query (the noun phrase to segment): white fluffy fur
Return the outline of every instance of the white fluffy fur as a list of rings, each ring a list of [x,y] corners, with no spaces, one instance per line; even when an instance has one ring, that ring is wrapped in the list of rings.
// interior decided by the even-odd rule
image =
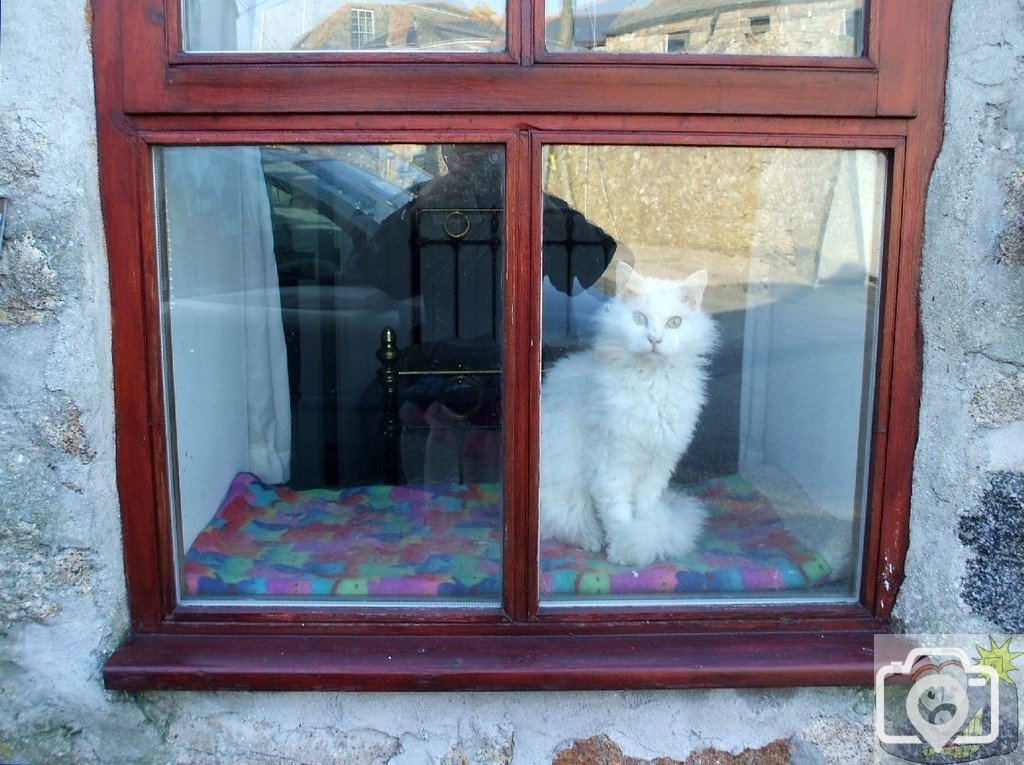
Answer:
[[[681,281],[641,276],[623,263],[617,267],[617,294],[598,315],[594,347],[559,360],[546,374],[542,389],[540,499],[540,537],[561,540],[594,552],[606,547],[609,561],[640,567],[659,559],[678,558],[692,551],[704,524],[706,511],[698,500],[668,491],[668,483],[678,461],[690,443],[705,397],[705,361],[715,342],[715,325],[700,309],[708,275],[702,270]],[[681,319],[678,328],[669,327],[674,317]],[[647,325],[637,321],[641,313]]]

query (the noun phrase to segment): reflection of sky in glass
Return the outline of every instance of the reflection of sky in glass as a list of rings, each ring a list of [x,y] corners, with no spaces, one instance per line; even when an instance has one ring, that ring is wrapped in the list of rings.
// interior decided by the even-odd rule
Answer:
[[[652,0],[573,0],[574,15],[578,16],[613,13],[619,13],[625,10],[641,8],[650,4]],[[548,17],[560,15],[562,9],[562,0],[546,0],[545,11]]]
[[[467,9],[484,8],[503,18],[506,10],[505,0],[444,0],[421,2],[398,2],[386,0],[235,0],[234,4],[237,10],[236,35],[237,41],[234,45],[220,46],[232,50],[288,50],[296,47],[296,42],[332,14],[346,6],[371,9],[381,5],[403,5],[410,8],[435,8],[438,4]],[[192,0],[197,4],[204,0]]]
[[[236,0],[240,17],[257,17],[271,10],[283,11],[289,15],[297,14],[300,21],[305,22],[303,32],[307,31],[346,3],[335,0]],[[444,3],[468,9],[483,6],[503,15],[506,7],[504,0],[443,0]],[[363,0],[355,5],[368,7],[383,4],[381,0]],[[420,5],[431,5],[431,3],[420,3],[408,2],[402,4],[412,7]]]
[[[237,4],[240,15],[256,13],[278,6],[287,6],[301,12],[304,6],[309,11],[313,11],[314,5],[319,16],[317,19],[312,19],[312,24],[343,4],[334,0],[327,2],[315,0],[238,0]],[[470,3],[463,0],[444,0],[448,3],[468,8],[472,7],[485,6],[497,11],[502,11],[506,8],[504,0],[476,0]],[[382,0],[368,0],[357,4],[366,6],[379,4]],[[418,3],[404,3],[410,6],[414,6]],[[325,13],[320,11],[326,9]]]
[[[655,0],[573,0],[572,6],[576,15],[610,13],[617,13],[627,10],[643,8],[652,4]],[[742,2],[738,0],[708,0],[703,3],[687,3],[680,11],[692,12],[704,9],[709,13],[732,9],[740,10],[759,5],[766,11],[792,4],[792,0],[766,0],[760,3],[754,2]],[[561,12],[562,6],[562,0],[546,0],[545,9],[549,16]],[[660,5],[673,7],[663,1]]]

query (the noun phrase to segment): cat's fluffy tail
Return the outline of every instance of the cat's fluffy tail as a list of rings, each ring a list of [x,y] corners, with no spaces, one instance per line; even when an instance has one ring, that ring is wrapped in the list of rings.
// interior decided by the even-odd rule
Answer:
[[[662,501],[655,507],[645,508],[644,512],[630,523],[617,528],[614,534],[610,534],[608,557],[612,562],[635,566],[645,566],[657,560],[679,560],[694,550],[706,522],[708,512],[704,504],[695,498],[667,491]]]

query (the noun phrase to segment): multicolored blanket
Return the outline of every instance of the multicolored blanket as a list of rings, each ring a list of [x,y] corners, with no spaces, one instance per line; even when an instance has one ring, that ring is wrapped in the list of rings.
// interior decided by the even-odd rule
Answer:
[[[295,491],[283,486],[266,486],[250,473],[237,475],[219,509],[189,549],[185,562],[185,588],[191,595],[332,596],[365,596],[382,598],[463,597],[499,597],[501,590],[501,513],[499,488],[491,483],[436,487],[373,486]],[[611,563],[600,553],[589,553],[564,543],[541,543],[541,593],[554,597],[577,594],[609,596],[667,593],[728,593],[803,589],[827,583],[831,574],[824,558],[795,541],[763,497],[738,477],[711,480],[688,490],[707,504],[711,517],[697,549],[682,561],[657,563],[636,569]]]

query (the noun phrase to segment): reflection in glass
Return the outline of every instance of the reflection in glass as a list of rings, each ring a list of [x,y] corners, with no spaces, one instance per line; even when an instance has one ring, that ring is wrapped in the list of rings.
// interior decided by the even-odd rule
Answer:
[[[157,187],[161,199],[163,327],[181,597],[188,599],[230,598],[498,602],[501,590],[501,376],[504,174],[504,147],[488,145],[170,147],[157,153]]]
[[[257,0],[240,4],[230,0],[184,0],[184,49],[192,52],[323,51],[468,52],[501,51],[505,49],[505,4],[500,0],[455,0],[415,3],[404,0],[370,0],[363,2],[340,3],[336,0]]]
[[[816,56],[860,56],[864,48],[864,0],[629,0],[546,0],[546,48],[551,51],[591,51],[607,53],[681,53]]]
[[[550,146],[544,150],[544,188],[601,228],[618,243],[614,261],[592,288],[580,283],[569,297],[544,278],[540,586],[544,600],[745,599],[784,598],[853,599],[859,582],[876,340],[878,285],[886,178],[886,156],[878,151],[712,147]]]

